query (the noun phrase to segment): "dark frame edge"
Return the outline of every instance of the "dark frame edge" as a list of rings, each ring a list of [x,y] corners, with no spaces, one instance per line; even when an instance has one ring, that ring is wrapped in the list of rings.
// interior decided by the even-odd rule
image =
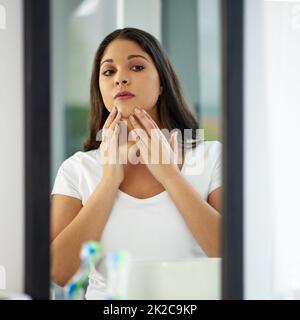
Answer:
[[[223,202],[222,249],[223,253],[222,274],[222,299],[227,300],[240,300],[244,299],[244,275],[243,264],[244,260],[243,243],[243,125],[243,80],[244,24],[244,0],[222,0],[221,17],[222,15],[222,74],[223,106],[222,110],[224,147],[223,158],[223,177],[224,185]]]
[[[50,43],[50,5],[49,0],[23,0],[24,34],[24,89],[25,107],[24,118],[25,124],[24,128],[25,140],[24,155],[25,159],[25,285],[25,291],[32,299],[43,300],[49,300],[49,206],[50,164]]]

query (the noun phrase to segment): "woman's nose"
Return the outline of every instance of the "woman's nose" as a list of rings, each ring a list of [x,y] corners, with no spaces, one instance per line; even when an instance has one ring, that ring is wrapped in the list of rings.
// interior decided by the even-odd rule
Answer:
[[[120,83],[125,84],[128,82],[125,78],[124,80],[117,80],[116,83],[118,86]]]
[[[126,71],[118,71],[120,72],[116,73],[115,81],[116,85],[118,85],[123,84],[123,85],[128,83],[129,82],[128,75]]]

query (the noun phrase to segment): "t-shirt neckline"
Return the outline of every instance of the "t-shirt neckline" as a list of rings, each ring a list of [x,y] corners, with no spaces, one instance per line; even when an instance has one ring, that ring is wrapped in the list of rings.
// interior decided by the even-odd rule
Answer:
[[[118,190],[118,195],[122,198],[139,203],[146,203],[155,202],[160,200],[167,195],[167,191],[165,190],[156,195],[147,198],[141,199],[143,198],[137,198],[128,194],[124,192],[119,189]]]

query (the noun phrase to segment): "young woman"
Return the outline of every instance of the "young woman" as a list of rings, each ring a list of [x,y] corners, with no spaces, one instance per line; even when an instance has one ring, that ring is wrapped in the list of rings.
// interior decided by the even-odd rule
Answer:
[[[63,286],[77,270],[80,264],[79,254],[82,243],[89,240],[100,241],[104,248],[104,253],[117,249],[126,249],[134,258],[151,259],[180,259],[205,256],[216,257],[221,255],[220,235],[221,221],[221,143],[217,141],[198,141],[197,136],[198,123],[184,99],[178,79],[170,62],[157,40],[147,32],[133,28],[124,28],[113,32],[104,39],[96,52],[91,81],[90,133],[85,145],[85,152],[78,152],[63,162],[58,172],[52,192],[51,215],[51,276],[54,282]],[[187,139],[184,132],[188,128],[191,132],[191,139]],[[163,130],[177,131],[178,135],[174,134],[166,135]],[[121,157],[113,157],[117,154],[127,161],[110,161]],[[125,142],[120,143],[121,132],[126,137]],[[158,156],[156,162],[150,161],[154,156]],[[194,161],[193,171],[188,165]],[[153,145],[160,146],[154,150]]]

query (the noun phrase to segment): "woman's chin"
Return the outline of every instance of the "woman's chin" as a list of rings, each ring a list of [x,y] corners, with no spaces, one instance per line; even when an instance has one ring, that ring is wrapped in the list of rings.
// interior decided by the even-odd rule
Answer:
[[[118,109],[121,113],[121,119],[129,119],[130,115],[132,115],[134,113],[133,109],[125,108],[123,108],[119,107]]]

